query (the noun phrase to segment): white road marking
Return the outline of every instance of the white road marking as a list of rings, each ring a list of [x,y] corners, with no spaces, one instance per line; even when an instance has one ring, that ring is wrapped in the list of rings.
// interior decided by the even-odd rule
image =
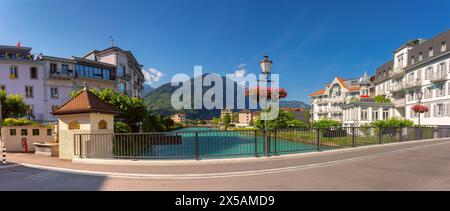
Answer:
[[[259,170],[232,172],[215,173],[195,174],[149,174],[127,173],[103,172],[98,171],[76,170],[63,168],[43,166],[23,163],[21,165],[25,167],[36,168],[45,170],[49,170],[67,173],[83,174],[88,175],[109,177],[112,178],[135,179],[165,180],[183,180],[206,179],[212,179],[236,177],[255,176],[263,175],[284,173],[303,170],[323,167],[348,163],[364,160],[376,158],[389,155],[396,154],[401,152],[415,150],[428,147],[449,144],[449,142],[442,143],[439,143],[407,148],[365,156],[361,156],[357,157],[339,160],[313,164],[288,167]]]

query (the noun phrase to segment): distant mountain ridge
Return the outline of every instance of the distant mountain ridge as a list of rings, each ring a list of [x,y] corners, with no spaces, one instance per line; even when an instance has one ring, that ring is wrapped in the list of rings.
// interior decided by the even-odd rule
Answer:
[[[172,93],[180,87],[175,86],[171,86],[171,83],[166,83],[157,88],[150,91],[144,98],[145,103],[157,112],[164,115],[170,115],[174,114],[178,112],[186,114],[188,119],[199,119],[208,120],[220,116],[220,109],[215,109],[211,110],[205,109],[194,110],[194,109],[189,110],[177,111],[173,109],[171,103],[171,99]],[[285,108],[304,108],[309,109],[309,105],[303,102],[299,101],[280,101],[280,107]],[[225,84],[226,78],[222,76],[223,86],[223,96],[226,97],[226,91]],[[237,107],[236,102],[237,91],[236,87],[239,86],[235,82],[234,97],[235,107]],[[211,88],[209,87],[203,87],[203,94]],[[191,78],[191,88],[193,91],[193,81],[195,80]],[[249,105],[249,100],[247,97],[245,105]],[[224,99],[224,107],[226,104],[226,99]],[[206,74],[202,76],[203,78]],[[193,95],[192,98],[194,100]]]

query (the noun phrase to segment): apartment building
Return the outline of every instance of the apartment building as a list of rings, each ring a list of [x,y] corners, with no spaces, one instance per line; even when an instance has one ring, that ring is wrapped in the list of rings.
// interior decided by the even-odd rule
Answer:
[[[50,114],[53,109],[67,101],[70,93],[78,88],[82,87],[84,82],[87,82],[88,86],[100,89],[112,89],[128,95],[132,97],[141,97],[144,81],[144,77],[141,71],[142,67],[129,51],[124,51],[119,48],[115,47],[100,51],[93,51],[84,57],[79,57],[63,58],[39,54],[37,55],[30,53],[33,48],[18,46],[0,46],[0,70],[5,70],[0,72],[0,89],[6,90],[8,94],[18,94],[22,96],[29,107],[28,118],[38,121],[55,121],[57,118]]]
[[[411,120],[418,124],[419,116],[411,108],[419,102],[429,108],[428,112],[420,115],[421,125],[438,126],[450,126],[450,48],[448,44],[450,40],[450,29],[430,39],[417,39],[409,41],[392,52],[393,59],[387,62],[376,69],[375,74],[370,81],[374,82],[368,87],[369,93],[360,93],[365,99],[347,100],[355,95],[350,94],[353,88],[345,85],[353,82],[337,78],[323,89],[311,94],[313,110],[312,120],[317,120],[323,118],[329,118],[343,121],[343,126],[358,126],[375,121],[394,117]],[[375,103],[371,97],[384,96],[392,101],[390,103]],[[346,100],[339,100],[338,105],[340,109],[335,108],[330,100],[334,98],[342,99],[343,96]],[[356,85],[353,90],[358,90]]]
[[[450,39],[450,29],[428,40],[418,39],[409,42],[394,51],[393,59],[376,70],[376,79],[374,83],[375,91],[375,95],[382,95],[390,98],[395,107],[394,113],[394,117],[398,117],[413,120],[417,125],[418,121],[418,115],[412,111],[411,107],[417,104],[421,95],[422,97],[421,102],[429,108],[429,112],[421,115],[421,124],[426,125],[450,125],[450,84],[449,80],[450,68],[450,50],[448,46]]]
[[[324,89],[315,92],[309,95],[312,99],[311,106],[311,120],[316,121],[322,119],[331,119],[341,121],[343,120],[343,111],[342,106],[343,106],[351,102],[359,100],[362,97],[370,95],[370,89],[372,85],[369,75],[366,72],[361,78],[349,79],[345,79],[337,77],[330,83],[325,84]]]
[[[83,57],[84,59],[96,61],[111,64],[116,66],[117,70],[117,82],[118,80],[117,89],[118,91],[132,97],[142,97],[143,86],[145,79],[142,70],[143,66],[140,64],[138,62],[131,51],[126,51],[121,49],[117,47],[112,47],[107,49],[99,51],[100,50],[94,50],[90,52]]]

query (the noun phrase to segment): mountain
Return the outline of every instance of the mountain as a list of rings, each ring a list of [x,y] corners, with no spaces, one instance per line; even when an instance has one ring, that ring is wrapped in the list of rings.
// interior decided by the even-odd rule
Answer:
[[[171,115],[178,112],[185,113],[188,119],[202,119],[206,120],[211,119],[214,117],[220,117],[220,109],[215,109],[211,110],[203,108],[204,109],[192,109],[188,110],[178,111],[172,108],[171,101],[171,97],[173,92],[180,88],[176,86],[171,86],[171,83],[167,83],[153,90],[146,96],[143,98],[148,105],[159,113],[165,115]],[[223,89],[223,96],[226,97],[226,77],[222,77]],[[237,96],[237,83],[234,83],[234,91],[233,96],[236,96]],[[191,78],[191,90],[194,91],[194,78]],[[212,87],[203,86],[203,94]],[[235,106],[233,107],[237,107],[237,101],[236,97],[235,98],[234,102]],[[227,102],[224,98],[223,106],[225,106]],[[248,99],[246,99],[245,105],[248,105]],[[191,99],[195,100],[192,93]],[[206,74],[200,77],[204,78]],[[190,104],[193,105],[193,102]]]
[[[219,109],[215,109],[211,110],[203,108],[204,109],[194,109],[179,111],[173,110],[171,103],[171,99],[172,93],[176,91],[180,87],[172,86],[170,82],[152,90],[144,99],[147,105],[152,108],[157,112],[164,115],[170,115],[174,114],[178,112],[185,113],[188,119],[199,119],[208,120],[214,117],[219,117],[221,112]],[[303,102],[299,101],[280,101],[280,108],[304,108],[309,109],[309,105]],[[234,87],[235,85],[233,96],[235,96],[234,103],[234,107],[237,108],[237,83],[234,83]],[[223,86],[223,96],[226,97],[226,78],[222,76]],[[203,94],[211,88],[203,86]],[[191,90],[193,91],[194,81],[191,77]],[[248,109],[249,100],[247,97],[245,104]],[[225,107],[227,101],[224,98],[223,106]],[[191,99],[195,100],[192,93]],[[206,74],[202,76],[203,78]],[[193,101],[191,104],[193,105]]]
[[[147,96],[153,89],[154,91],[154,87],[148,84],[144,84],[144,88],[143,91],[142,96]]]
[[[283,108],[299,108],[310,109],[310,105],[307,104],[301,101],[280,101],[280,107]]]

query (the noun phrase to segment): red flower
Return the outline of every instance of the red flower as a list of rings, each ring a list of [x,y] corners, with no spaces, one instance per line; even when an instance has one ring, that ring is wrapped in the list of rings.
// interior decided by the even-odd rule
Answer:
[[[281,88],[271,89],[273,88],[259,87],[259,86],[254,88],[248,89],[245,90],[245,96],[251,96],[257,98],[255,99],[259,99],[259,94],[262,93],[262,94],[266,93],[267,97],[269,100],[272,98],[272,93],[278,93],[279,100],[287,97],[287,92],[285,89]]]
[[[361,95],[360,98],[369,98],[369,95]]]
[[[427,106],[421,105],[415,104],[417,105],[412,106],[411,109],[416,113],[425,113],[429,111],[429,108]]]

